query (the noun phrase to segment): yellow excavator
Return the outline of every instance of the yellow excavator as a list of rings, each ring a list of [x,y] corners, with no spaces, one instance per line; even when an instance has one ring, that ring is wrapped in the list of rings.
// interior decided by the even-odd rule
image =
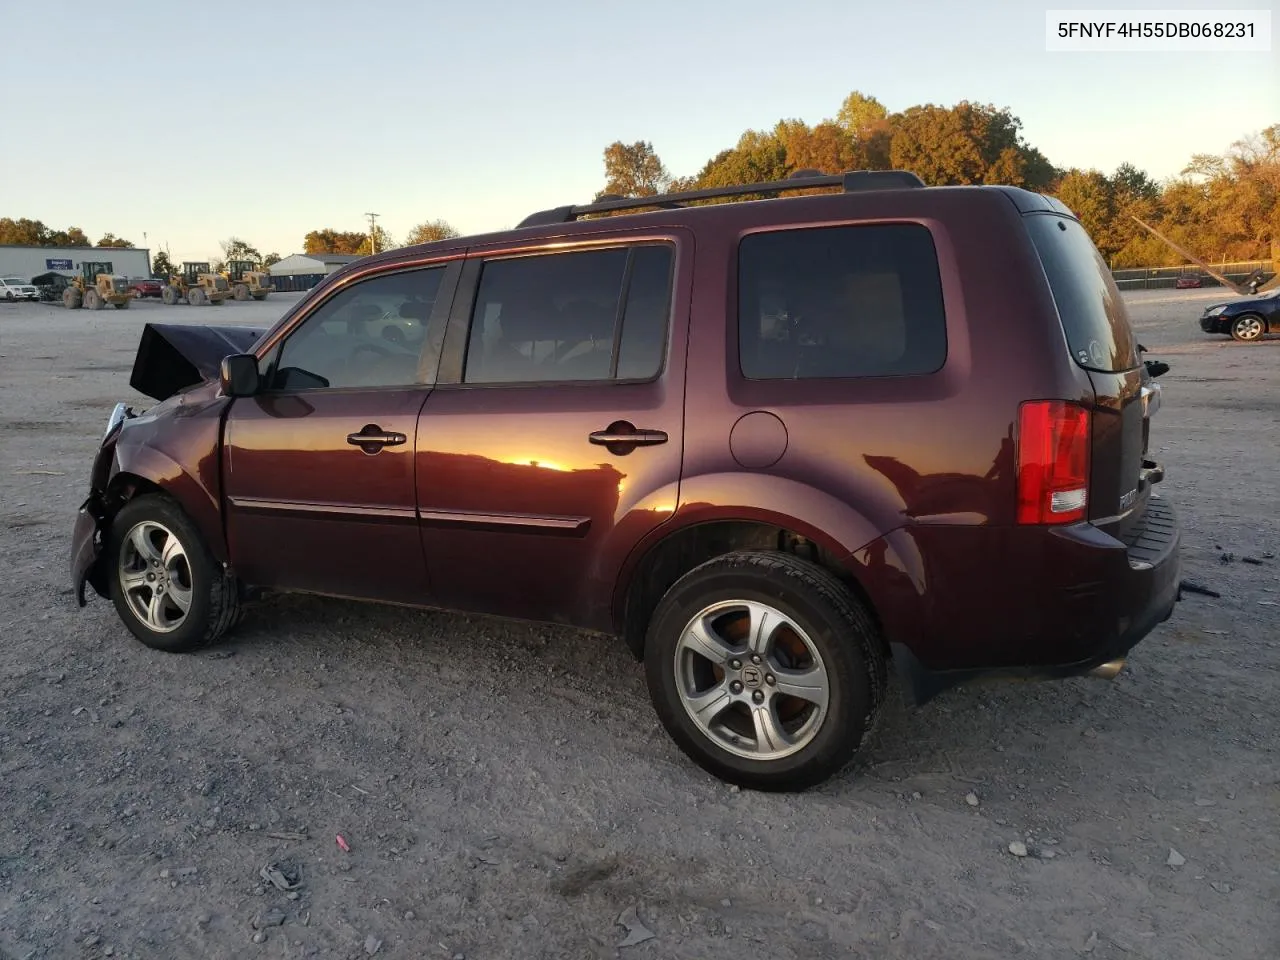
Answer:
[[[223,275],[229,282],[234,298],[239,301],[246,301],[251,298],[257,301],[265,299],[272,290],[269,273],[260,269],[256,262],[248,260],[233,260],[228,262]]]
[[[162,290],[162,300],[165,305],[173,305],[182,301],[197,306],[206,304],[221,305],[232,293],[226,276],[212,272],[209,262],[184,262],[182,272],[171,276],[170,281]]]
[[[101,310],[108,303],[117,309],[127,309],[133,297],[126,278],[112,273],[112,264],[105,262],[82,262],[80,276],[74,278],[63,292],[62,299],[66,309],[78,309],[82,307],[92,310]]]

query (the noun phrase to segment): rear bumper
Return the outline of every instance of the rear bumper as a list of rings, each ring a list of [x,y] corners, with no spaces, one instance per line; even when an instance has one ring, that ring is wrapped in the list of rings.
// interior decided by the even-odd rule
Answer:
[[[1087,523],[1038,533],[1049,540],[1024,558],[1029,576],[1011,577],[1000,566],[990,571],[994,579],[1011,581],[1009,590],[985,590],[986,622],[974,622],[969,606],[930,602],[930,632],[947,631],[946,650],[934,644],[891,643],[896,667],[916,703],[922,703],[950,687],[978,678],[1053,679],[1087,674],[1099,665],[1123,658],[1158,625],[1170,617],[1179,598],[1181,576],[1180,531],[1176,514],[1168,500],[1151,496],[1142,520],[1125,531],[1123,541]],[[943,664],[925,662],[918,654],[932,652]],[[1003,564],[1014,562],[1012,554],[1004,554]]]

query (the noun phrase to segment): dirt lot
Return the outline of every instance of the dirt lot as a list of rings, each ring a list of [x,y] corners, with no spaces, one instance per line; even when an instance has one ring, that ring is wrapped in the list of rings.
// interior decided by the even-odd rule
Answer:
[[[106,416],[115,400],[137,400],[126,381],[144,320],[270,321],[291,299],[201,309],[142,303],[125,312],[0,305],[0,543],[7,561],[0,597],[0,957],[387,957],[976,958],[1256,958],[1280,956],[1280,712],[1280,559],[1275,472],[1280,464],[1280,339],[1249,346],[1201,335],[1193,322],[1212,291],[1130,295],[1142,342],[1173,365],[1154,438],[1185,525],[1185,575],[1222,593],[1221,599],[1188,595],[1171,620],[1141,645],[1119,680],[974,687],[951,692],[918,711],[895,705],[857,764],[827,786],[799,797],[736,792],[686,763],[660,729],[646,698],[641,670],[620,646],[554,629],[292,596],[258,604],[233,638],[198,656],[154,654],[130,638],[106,601],[75,607],[66,572],[68,536]],[[633,908],[654,939],[623,949],[619,915]],[[273,863],[301,881],[296,891],[276,890],[259,872]],[[1027,844],[1026,859],[1009,854],[1011,841]]]

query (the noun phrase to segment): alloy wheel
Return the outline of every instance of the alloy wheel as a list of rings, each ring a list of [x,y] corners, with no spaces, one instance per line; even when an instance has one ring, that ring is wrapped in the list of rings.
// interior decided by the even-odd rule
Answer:
[[[164,525],[151,521],[145,521],[134,525],[121,545],[118,563],[118,575],[123,594],[131,611],[148,629],[161,633],[172,632],[184,622],[190,609],[193,587],[190,563],[186,551],[178,537]]]
[[[774,606],[757,601],[730,600],[707,606],[687,623],[675,648],[675,679],[682,705],[696,726],[719,747],[742,758],[768,761],[781,759],[802,750],[815,738],[827,714],[831,685],[826,666],[814,643],[800,626]]]

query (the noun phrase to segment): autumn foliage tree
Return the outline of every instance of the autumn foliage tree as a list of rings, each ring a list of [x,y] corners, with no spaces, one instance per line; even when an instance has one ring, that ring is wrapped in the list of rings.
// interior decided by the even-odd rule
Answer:
[[[617,140],[604,149],[605,187],[596,197],[610,194],[626,197],[640,197],[651,196],[664,191],[670,181],[670,175],[649,141],[638,141],[629,145]]]
[[[411,230],[406,238],[406,245],[414,245],[448,239],[459,236],[459,232],[444,220],[437,219],[420,223]]]
[[[1236,142],[1225,155],[1195,154],[1181,176],[1160,184],[1131,164],[1122,164],[1112,173],[1078,169],[1059,170],[1022,136],[1022,123],[1009,109],[965,101],[949,107],[925,103],[892,114],[872,96],[856,91],[845,98],[834,118],[811,125],[800,119],[780,119],[772,128],[744,131],[734,146],[718,151],[693,175],[671,178],[649,142],[611,144],[605,151],[605,193],[644,197],[665,190],[673,192],[782,180],[801,168],[833,174],[851,170],[906,169],[931,185],[1006,184],[1056,195],[1079,216],[1099,249],[1116,267],[1174,265],[1183,259],[1133,221],[1136,216],[1210,259],[1256,259],[1280,255],[1280,123]],[[731,202],[720,197],[706,202]]]
[[[358,254],[368,241],[368,233],[351,231],[337,231],[329,228],[314,230],[304,236],[304,254]]]
[[[66,230],[53,230],[39,220],[0,218],[0,244],[11,245],[60,247],[88,247],[92,245],[87,235],[78,227],[70,227]]]

